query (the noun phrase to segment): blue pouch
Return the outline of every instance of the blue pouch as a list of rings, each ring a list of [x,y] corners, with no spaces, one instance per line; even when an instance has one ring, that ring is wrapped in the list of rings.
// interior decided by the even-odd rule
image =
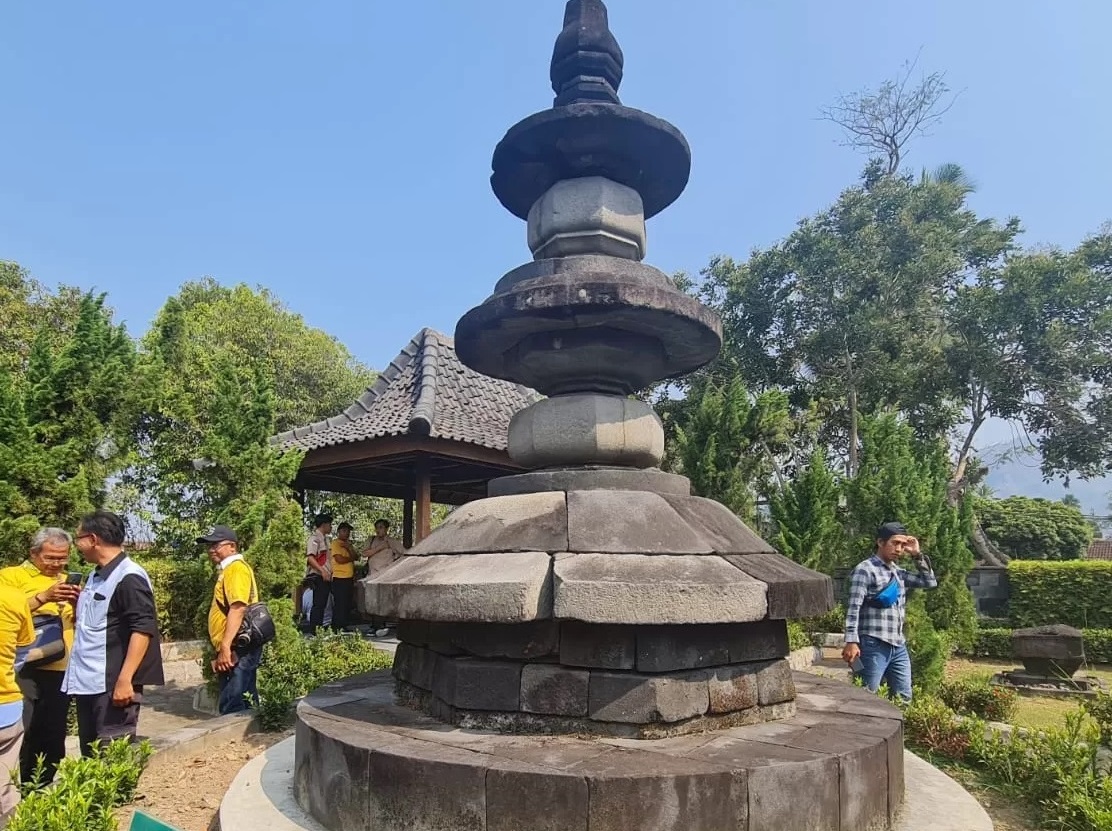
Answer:
[[[900,585],[897,577],[892,577],[887,586],[883,589],[871,597],[867,597],[865,602],[872,607],[877,608],[890,608],[898,602],[900,591]]]

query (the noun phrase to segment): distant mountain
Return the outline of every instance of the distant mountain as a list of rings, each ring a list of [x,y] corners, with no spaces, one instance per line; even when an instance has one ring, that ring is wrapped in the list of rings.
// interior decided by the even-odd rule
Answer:
[[[1112,514],[1109,503],[1112,498],[1112,476],[1089,480],[1071,479],[1068,488],[1061,480],[1043,481],[1037,454],[1018,455],[1010,443],[1001,443],[984,449],[978,454],[989,466],[987,483],[997,497],[1017,495],[1059,500],[1068,494],[1074,495],[1080,502],[1084,513],[1105,516]]]

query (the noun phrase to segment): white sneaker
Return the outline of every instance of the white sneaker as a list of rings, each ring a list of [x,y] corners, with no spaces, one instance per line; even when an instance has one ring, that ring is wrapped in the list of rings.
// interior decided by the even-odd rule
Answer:
[[[389,633],[389,628],[383,628],[376,631],[375,634],[376,637],[386,637]]]

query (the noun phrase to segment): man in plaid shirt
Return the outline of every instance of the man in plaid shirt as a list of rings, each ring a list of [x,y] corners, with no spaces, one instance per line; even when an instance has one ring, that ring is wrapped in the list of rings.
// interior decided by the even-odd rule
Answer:
[[[875,554],[857,565],[851,575],[845,625],[845,644],[842,656],[869,690],[876,692],[882,681],[886,681],[891,695],[907,701],[911,700],[911,667],[904,634],[907,588],[934,589],[938,583],[928,558],[920,550],[918,540],[908,534],[906,527],[898,522],[887,522],[877,530]],[[916,573],[897,567],[897,560],[908,555],[915,561]]]

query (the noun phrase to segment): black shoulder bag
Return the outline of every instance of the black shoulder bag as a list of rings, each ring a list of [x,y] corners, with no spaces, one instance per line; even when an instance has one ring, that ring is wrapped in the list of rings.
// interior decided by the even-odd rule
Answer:
[[[251,652],[271,641],[276,637],[275,625],[266,603],[257,601],[257,588],[252,574],[251,596],[256,600],[247,605],[242,623],[232,643],[232,649],[241,654]],[[217,603],[226,619],[230,610],[225,592],[225,603]]]

